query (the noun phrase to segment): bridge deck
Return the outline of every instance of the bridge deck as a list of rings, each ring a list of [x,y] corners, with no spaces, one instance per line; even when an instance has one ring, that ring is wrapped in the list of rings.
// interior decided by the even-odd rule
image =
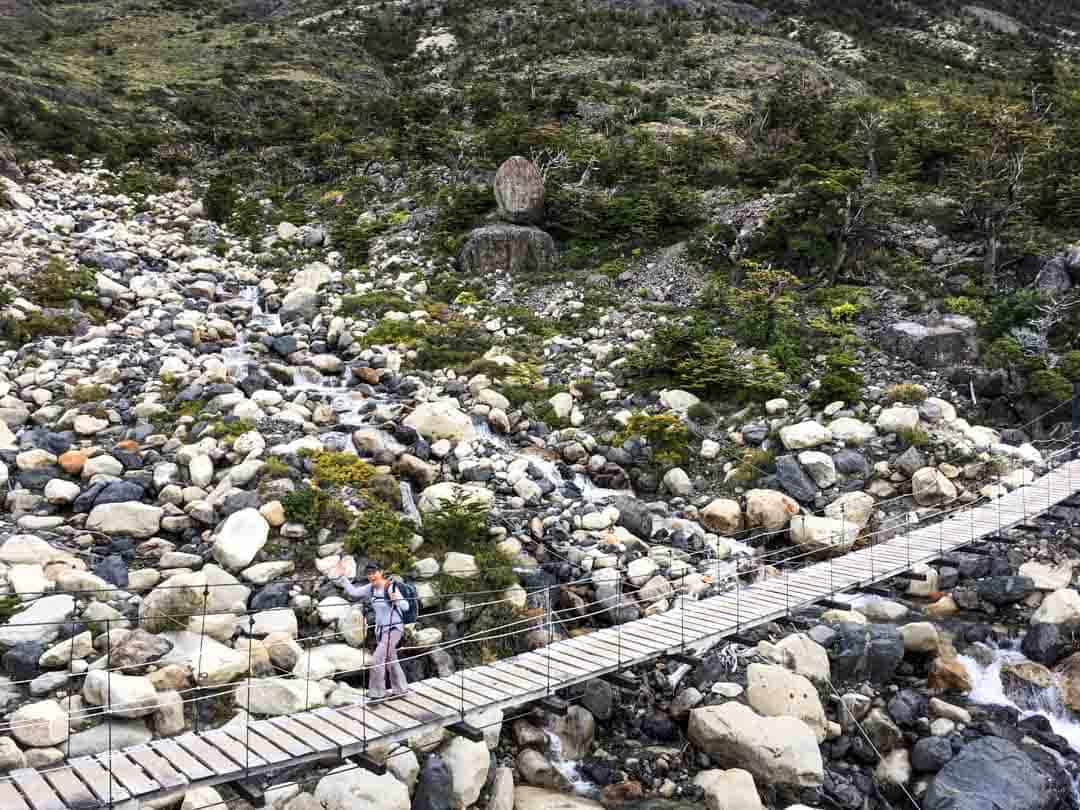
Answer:
[[[359,755],[374,743],[383,745],[460,722],[466,712],[517,706],[552,695],[558,690],[664,655],[715,641],[772,620],[843,591],[865,587],[1025,521],[1075,494],[1080,487],[1080,460],[1065,463],[1027,486],[988,504],[958,512],[944,520],[845,555],[715,597],[679,605],[668,612],[551,644],[545,649],[414,684],[411,696],[386,703],[320,708],[200,733],[185,734],[90,757],[81,757],[51,768],[18,770],[0,779],[0,806],[5,810],[60,810],[108,806],[131,798],[148,799],[196,787],[230,782],[309,762]]]

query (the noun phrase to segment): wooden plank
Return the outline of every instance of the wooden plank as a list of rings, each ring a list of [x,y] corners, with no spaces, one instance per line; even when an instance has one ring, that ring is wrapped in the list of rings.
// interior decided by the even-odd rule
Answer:
[[[10,775],[13,781],[22,792],[30,806],[35,810],[65,810],[64,802],[60,799],[49,785],[35,769],[20,769],[11,772]]]
[[[23,799],[21,795],[12,783],[7,781],[2,781],[0,784],[0,806],[6,810],[30,810],[30,808]],[[98,805],[90,805],[93,807]]]
[[[414,704],[410,703],[407,696],[390,698],[387,702],[376,704],[377,709],[389,708],[412,721],[416,725],[422,725],[440,719],[440,716],[428,710]]]
[[[596,667],[603,667],[617,662],[617,654],[606,649],[600,650],[593,648],[588,648],[576,639],[571,639],[555,645],[549,650],[556,657],[562,656],[589,663]]]
[[[54,767],[40,771],[55,790],[67,808],[71,810],[91,810],[100,807],[100,801],[92,794],[90,790],[78,777],[73,769],[68,767]],[[0,808],[7,810],[14,810],[13,806],[5,800],[0,790]]]
[[[421,681],[410,686],[413,694],[428,701],[429,706],[434,710],[438,706],[447,716],[460,713],[459,704],[455,705],[451,698],[431,685],[430,681]]]
[[[316,750],[303,741],[287,733],[267,720],[260,720],[251,724],[251,730],[271,742],[278,748],[287,752],[294,758],[316,753]]]
[[[295,722],[291,717],[270,717],[266,721],[290,736],[302,742],[320,753],[324,753],[336,750],[338,746],[336,742],[324,736],[305,726]]]
[[[124,749],[125,754],[136,763],[160,785],[165,788],[170,789],[181,787],[188,784],[188,779],[180,772],[148,746],[135,746]]]
[[[331,741],[337,746],[345,746],[362,743],[363,739],[358,739],[314,715],[309,712],[301,712],[290,716],[290,719],[295,723],[309,728],[321,736]],[[368,713],[371,714],[372,707],[368,706]]]
[[[419,723],[412,717],[396,710],[392,705],[394,701],[386,701],[367,705],[367,712],[369,717],[373,715],[377,718],[396,725],[395,731],[406,730],[416,727]]]
[[[130,795],[109,771],[101,767],[100,763],[88,756],[73,759],[69,761],[70,766],[98,798],[103,803],[128,801]]]
[[[410,685],[410,690],[408,695],[408,699],[412,704],[417,705],[423,708],[427,711],[439,717],[449,717],[457,714],[458,710],[446,704],[431,694],[419,684]]]
[[[160,791],[160,786],[143,772],[141,768],[129,759],[121,751],[112,751],[97,755],[97,760],[114,775],[130,794],[135,797]]]
[[[288,752],[274,745],[252,728],[250,724],[242,725],[228,724],[220,729],[248,751],[252,752],[268,764],[276,764],[290,760],[291,756]]]
[[[617,651],[621,649],[621,660],[625,660],[629,657],[655,649],[654,644],[642,645],[635,639],[629,638],[623,639],[619,630],[619,626],[589,633],[587,637],[598,643],[603,643],[614,647]]]
[[[202,738],[207,744],[217,748],[231,759],[242,765],[245,772],[254,767],[258,768],[267,764],[256,752],[229,736],[222,728],[201,733]]]
[[[461,686],[448,679],[430,679],[424,682],[428,691],[432,696],[455,711],[460,713],[464,703],[464,710],[468,711],[488,705],[513,694],[508,686],[503,686],[504,692],[497,692],[493,695],[490,689],[480,687],[484,682],[481,678],[473,677],[470,669],[471,682],[467,687],[463,698]]]
[[[368,736],[368,743],[375,739],[388,735],[398,730],[398,725],[374,715],[371,711],[372,707],[364,704],[355,704],[350,706],[338,707],[334,710],[354,720],[372,731]]]
[[[175,738],[176,743],[219,776],[235,774],[243,770],[242,766],[234,762],[219,750],[208,744],[198,736],[188,733]]]
[[[312,710],[312,713],[356,738],[368,742],[381,736],[381,732],[376,732],[369,726],[338,709],[325,707]]]
[[[591,654],[580,650],[576,651],[564,648],[548,650],[548,654],[552,656],[553,660],[579,664],[590,667],[590,671],[598,671],[619,664],[614,657],[601,656],[595,653]]]
[[[190,781],[194,782],[214,776],[214,772],[201,763],[184,750],[173,739],[162,739],[148,743],[149,747],[156,751],[169,761],[171,765],[179,771]]]

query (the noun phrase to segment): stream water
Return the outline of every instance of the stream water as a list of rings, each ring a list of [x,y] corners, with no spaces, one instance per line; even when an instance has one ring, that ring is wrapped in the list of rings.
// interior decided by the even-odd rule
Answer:
[[[544,729],[548,742],[548,760],[555,769],[566,781],[574,793],[580,796],[593,797],[599,795],[599,788],[580,774],[578,761],[563,759],[561,738],[549,729]]]

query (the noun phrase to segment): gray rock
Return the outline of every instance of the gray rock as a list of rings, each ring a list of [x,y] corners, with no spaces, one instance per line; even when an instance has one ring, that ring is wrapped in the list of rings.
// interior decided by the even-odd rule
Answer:
[[[554,241],[549,234],[535,227],[501,224],[495,224],[481,227],[473,231],[463,249],[460,258],[461,265],[466,272],[489,276],[498,272],[523,273],[544,273],[554,269],[557,261],[557,253]]]
[[[881,337],[882,349],[926,367],[937,368],[975,360],[977,356],[976,324],[972,319],[962,316],[949,315],[942,318],[940,324],[926,325],[908,321],[894,323]]]
[[[1058,806],[1049,778],[1024,751],[1004,739],[996,737],[984,737],[965,746],[958,755],[943,767],[930,785],[922,802],[923,810],[985,810],[996,807],[1012,810],[1046,810]]]
[[[70,757],[90,756],[108,751],[147,743],[154,737],[143,721],[105,721],[107,722],[87,730],[71,734],[64,746],[65,754]]]
[[[792,497],[801,502],[812,502],[818,491],[816,486],[793,456],[787,455],[776,458],[776,474],[780,488]]]

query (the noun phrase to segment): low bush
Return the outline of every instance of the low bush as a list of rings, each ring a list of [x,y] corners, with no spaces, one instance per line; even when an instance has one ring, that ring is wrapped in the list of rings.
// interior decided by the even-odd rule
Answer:
[[[415,530],[412,523],[401,518],[386,504],[376,500],[360,512],[346,534],[344,541],[345,549],[349,554],[358,554],[379,562],[389,574],[407,574],[414,566],[416,561],[409,546]]]

